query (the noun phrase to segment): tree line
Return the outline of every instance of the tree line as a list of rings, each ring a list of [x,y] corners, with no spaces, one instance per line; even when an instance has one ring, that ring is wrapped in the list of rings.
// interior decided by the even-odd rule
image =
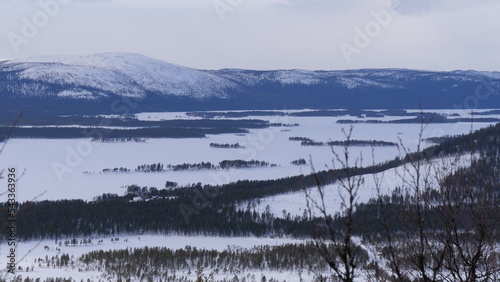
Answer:
[[[211,143],[208,145],[212,148],[232,149],[246,148],[243,146],[238,143],[232,144],[227,144]]]
[[[175,165],[168,164],[166,167],[161,163],[145,164],[137,166],[134,171],[137,172],[151,173],[152,172],[176,171],[197,170],[206,170],[229,169],[240,169],[244,168],[267,167],[274,167],[278,165],[272,164],[268,162],[255,160],[223,160],[217,165],[207,162],[193,163],[195,164],[186,163]],[[108,172],[120,173],[125,172],[131,172],[132,170],[122,167],[117,167],[112,169],[110,168],[106,168],[101,171],[105,173]]]
[[[379,140],[356,140],[354,139],[346,141],[336,141],[318,142],[306,137],[289,137],[289,141],[300,141],[302,146],[359,146],[368,146],[379,147],[398,146],[398,144],[394,142],[385,141]]]

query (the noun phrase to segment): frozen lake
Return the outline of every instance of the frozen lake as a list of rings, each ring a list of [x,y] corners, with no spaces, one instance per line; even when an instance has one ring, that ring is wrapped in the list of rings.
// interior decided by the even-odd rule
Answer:
[[[345,140],[342,130],[349,130],[350,125],[335,123],[348,117],[296,117],[292,116],[278,117],[267,116],[265,117],[251,117],[277,122],[300,125],[295,127],[273,127],[265,129],[251,130],[249,134],[242,135],[230,134],[210,135],[205,138],[175,139],[149,139],[144,143],[129,142],[125,143],[104,143],[92,142],[88,139],[11,139],[0,157],[0,162],[3,167],[16,166],[19,175],[24,172],[18,184],[18,201],[36,200],[77,199],[91,200],[96,196],[108,193],[124,194],[125,190],[124,186],[133,184],[163,189],[166,181],[173,181],[183,185],[200,182],[204,184],[221,184],[246,179],[250,180],[271,179],[311,173],[310,165],[297,166],[290,163],[300,158],[311,159],[316,170],[322,170],[328,167],[332,168],[333,155],[329,146],[303,146],[297,141],[290,141],[288,137],[304,137],[323,142],[331,140]],[[134,170],[138,165],[160,163],[165,165],[172,164],[210,162],[217,165],[222,160],[264,160],[278,167],[270,167],[230,170],[212,170],[168,171],[156,173],[99,173],[106,168],[122,167]],[[398,143],[399,139],[411,150],[415,150],[420,129],[420,124],[355,124],[351,139],[378,140]],[[351,147],[350,152],[352,157],[363,156],[362,166],[366,166],[392,159],[402,154],[397,147],[375,147],[373,157],[371,147]],[[444,124],[430,124],[424,132],[424,138],[467,133],[471,130],[471,123],[446,123]],[[185,113],[145,113],[138,115],[140,119],[186,118]],[[246,148],[234,149],[210,148],[209,143],[240,144]],[[477,129],[490,125],[490,123],[474,123],[472,128]],[[401,117],[386,117],[386,119],[401,119]],[[1,187],[6,190],[5,178]],[[333,148],[338,151],[342,150],[342,146]]]

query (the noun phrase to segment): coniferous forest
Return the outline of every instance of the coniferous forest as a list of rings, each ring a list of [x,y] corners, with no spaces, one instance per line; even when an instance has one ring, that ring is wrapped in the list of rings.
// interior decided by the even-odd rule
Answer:
[[[130,193],[109,199],[87,202],[80,200],[48,201],[19,203],[19,220],[25,224],[18,234],[23,239],[34,239],[44,237],[54,238],[68,236],[90,236],[94,234],[124,234],[141,231],[154,233],[215,234],[224,236],[245,235],[254,235],[261,236],[272,232],[297,236],[308,236],[307,221],[301,218],[287,220],[271,218],[264,213],[259,214],[243,209],[238,208],[238,204],[247,201],[257,201],[262,197],[282,194],[301,190],[305,187],[314,187],[317,180],[323,184],[335,182],[340,177],[355,173],[359,175],[384,171],[410,161],[416,157],[415,153],[388,162],[346,172],[344,169],[321,171],[310,175],[290,177],[275,180],[255,181],[240,181],[224,185],[211,186],[198,183],[190,186],[156,190],[153,194],[147,188],[144,194],[146,198],[157,196],[155,201],[135,202],[130,201],[136,194]],[[496,175],[498,170],[500,146],[499,148],[500,124],[470,134],[448,139],[440,144],[428,148],[419,153],[426,159],[460,153],[463,154],[471,150],[470,143],[474,139],[474,152],[480,152],[481,158],[473,163],[476,179],[487,181],[487,176]],[[457,171],[456,174],[463,174],[459,179],[467,179],[466,171]],[[0,213],[1,220],[6,220],[7,213]],[[236,165],[229,161],[224,167]],[[60,214],[68,215],[61,219]]]
[[[77,262],[80,267],[98,265],[108,273],[113,273],[121,279],[133,278],[162,277],[168,281],[178,281],[176,272],[187,268],[205,275],[204,268],[217,272],[231,273],[266,267],[294,271],[300,267],[302,271],[325,270],[337,265],[325,257],[324,248],[336,250],[343,245],[340,240],[347,232],[375,245],[380,244],[380,255],[388,261],[411,266],[413,253],[407,251],[411,244],[404,244],[407,234],[425,230],[427,244],[434,242],[459,246],[471,235],[487,244],[500,242],[500,183],[499,179],[500,155],[500,123],[471,133],[448,138],[436,145],[383,163],[365,167],[348,167],[316,172],[312,174],[271,180],[241,181],[216,186],[198,183],[182,187],[168,180],[164,189],[130,185],[124,195],[109,194],[97,195],[94,201],[72,200],[25,202],[17,204],[17,219],[22,224],[17,232],[19,240],[49,239],[70,242],[81,240],[89,244],[97,237],[137,234],[197,235],[231,237],[236,236],[265,236],[312,239],[312,243],[307,245],[290,245],[260,249],[230,249],[222,252],[187,248],[176,250],[158,248],[89,253],[78,259],[61,256],[52,260],[40,262],[52,266]],[[277,217],[270,212],[269,206],[258,212],[252,207],[264,197],[311,189],[362,175],[380,172],[407,164],[418,162],[430,162],[435,159],[468,154],[476,156],[468,167],[459,168],[441,178],[440,190],[429,189],[415,195],[397,187],[390,195],[372,199],[365,203],[357,203],[350,213],[342,212],[326,216],[311,213],[311,209],[304,209],[303,216],[289,216]],[[442,258],[431,250],[424,249],[419,255],[439,264],[435,274],[452,273],[450,260],[458,251],[457,246],[441,249]],[[400,215],[419,211],[425,215],[421,224],[410,228]],[[367,264],[369,255],[362,245],[352,246],[346,246],[351,251],[356,250],[356,264]],[[225,161],[220,164],[221,168],[241,167],[245,165],[270,165],[258,161],[243,163],[236,161]],[[392,279],[396,281],[401,278],[413,280],[412,276],[405,272],[405,267],[395,264]],[[493,248],[485,254],[477,255],[492,265],[499,253]],[[138,171],[163,171],[163,164],[139,165]],[[484,220],[479,227],[487,230],[478,235],[474,230],[474,222],[479,216]],[[443,213],[452,217],[456,225],[441,225]],[[460,231],[455,239],[447,237],[445,227]],[[466,206],[459,209],[454,195],[463,195]],[[380,266],[369,263],[369,271],[381,271]],[[487,269],[487,277],[497,277],[498,271]],[[123,263],[131,260],[140,265],[146,264],[151,267],[138,270],[136,263]],[[6,222],[8,213],[0,213],[0,220]],[[331,230],[336,230],[327,241],[322,241]],[[352,223],[362,223],[351,229]],[[421,211],[422,198],[426,204]],[[304,256],[289,255],[302,252]],[[334,251],[335,255],[341,257],[341,252]],[[466,258],[456,264],[468,262]],[[3,209],[8,210],[7,204],[3,204]],[[426,265],[422,265],[422,270],[427,271]],[[294,141],[305,141],[294,137]],[[487,189],[487,195],[480,189]],[[303,164],[301,159],[296,164]],[[482,205],[480,210],[475,205]]]

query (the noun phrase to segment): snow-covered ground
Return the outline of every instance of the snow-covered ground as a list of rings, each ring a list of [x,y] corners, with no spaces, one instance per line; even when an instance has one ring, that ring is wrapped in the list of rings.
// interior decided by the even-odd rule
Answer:
[[[288,137],[307,137],[316,141],[345,140],[342,129],[349,130],[349,125],[335,123],[340,117],[260,117],[271,121],[292,124],[299,123],[298,127],[276,127],[252,130],[244,136],[232,134],[211,135],[206,138],[174,139],[148,139],[146,143],[127,142],[123,143],[107,143],[91,142],[87,139],[52,140],[42,139],[11,139],[0,157],[1,166],[16,166],[19,174],[25,171],[18,184],[18,201],[37,199],[78,199],[91,200],[96,196],[106,193],[124,194],[124,185],[136,184],[140,186],[163,188],[166,181],[173,181],[183,185],[200,182],[206,184],[221,184],[246,179],[252,180],[271,179],[311,173],[310,165],[296,166],[290,163],[300,158],[312,159],[316,171],[335,166],[332,162],[333,156],[330,147],[302,146],[296,141],[290,141]],[[124,167],[132,170],[143,164],[161,163],[165,165],[173,164],[209,162],[216,164],[223,160],[238,160],[236,159],[265,161],[279,166],[236,170],[207,170],[152,173],[100,173],[103,169]],[[399,138],[411,151],[416,149],[420,124],[355,124],[351,139],[378,140],[399,143]],[[363,155],[363,166],[390,160],[401,154],[397,147],[375,147],[373,154],[371,147],[354,147],[349,150],[352,157]],[[430,124],[424,133],[424,138],[468,133],[472,126],[466,122],[453,124]],[[246,148],[240,149],[226,149],[210,148],[209,143],[238,143]],[[490,123],[474,123],[474,129],[485,127]],[[6,187],[5,180],[1,180],[0,187]],[[146,113],[146,117],[156,117],[151,113]],[[342,147],[334,147],[338,152]],[[183,114],[175,113],[174,117]]]
[[[379,195],[390,195],[395,187],[407,187],[412,184],[412,179],[416,174],[416,168],[408,165],[395,168],[379,173],[353,177],[353,179],[357,179],[361,178],[363,181],[359,187],[355,201],[357,203],[365,203]],[[306,191],[297,192],[280,195],[265,197],[251,203],[257,204],[252,209],[263,213],[268,205],[272,214],[282,218],[288,216],[293,218],[297,216],[303,216],[304,212],[307,208]],[[423,163],[419,169],[423,180],[424,178],[435,186],[439,178],[461,167],[467,167],[470,163],[470,155],[448,157]],[[345,188],[337,182],[323,187],[325,205],[328,211],[332,214],[343,211],[341,194],[347,199]],[[311,198],[319,203],[320,197],[317,187],[307,189],[308,194]],[[248,201],[239,206],[244,209],[248,206]]]
[[[269,246],[287,244],[299,244],[305,242],[302,240],[275,238],[237,237],[223,238],[217,237],[179,236],[143,235],[130,235],[126,236],[119,236],[95,238],[92,239],[92,244],[87,245],[65,246],[63,242],[61,245],[53,240],[31,241],[18,244],[16,255],[18,259],[18,264],[24,271],[17,271],[16,274],[26,276],[44,279],[50,277],[60,277],[71,278],[77,281],[90,279],[92,281],[98,281],[100,278],[103,281],[116,281],[116,279],[107,280],[99,271],[79,271],[77,267],[73,268],[72,266],[57,268],[48,267],[44,264],[39,265],[35,260],[39,258],[43,260],[47,256],[50,258],[57,255],[69,254],[76,260],[82,255],[94,251],[101,250],[105,251],[110,250],[119,250],[141,248],[146,247],[164,247],[172,249],[181,249],[187,246],[195,247],[199,249],[205,249],[222,251],[230,247],[235,246],[245,248],[251,248],[255,246],[265,245]],[[299,281],[292,278],[298,275],[295,273],[283,273],[264,271],[262,273],[268,277],[280,278],[282,282],[284,278],[288,281]],[[8,262],[6,254],[8,246],[5,244],[0,244],[0,265],[4,266]],[[188,276],[192,279],[196,279],[193,268],[192,274],[188,275],[186,270],[183,275]],[[261,272],[256,272],[253,274],[260,280]],[[216,277],[221,279],[227,276]],[[120,238],[116,242],[114,238]],[[26,267],[30,269],[26,273]],[[98,244],[99,239],[103,242]],[[84,238],[77,238],[79,241]],[[245,276],[245,274],[239,276]]]
[[[279,117],[261,116],[257,118],[275,122],[291,124],[299,123],[298,127],[276,127],[254,130],[244,135],[227,134],[211,135],[206,138],[178,139],[149,139],[144,143],[129,142],[125,143],[99,143],[84,139],[58,140],[10,139],[0,157],[1,167],[17,166],[19,180],[17,188],[17,201],[33,200],[80,199],[89,200],[104,193],[115,193],[121,195],[125,192],[124,185],[136,184],[142,186],[163,188],[166,181],[174,181],[182,185],[200,182],[208,184],[220,184],[245,179],[275,179],[283,177],[311,173],[310,164],[303,166],[291,165],[291,161],[301,158],[312,159],[316,171],[339,165],[332,162],[333,156],[330,147],[301,146],[298,141],[289,141],[289,137],[307,137],[316,141],[345,140],[341,129],[348,130],[350,125],[335,123],[340,119],[358,119],[350,116],[338,117]],[[34,272],[19,272],[20,275],[34,277],[71,277],[76,280],[107,281],[99,271],[79,272],[71,267],[56,269],[39,266],[33,260],[67,253],[75,257],[91,251],[159,246],[177,249],[189,245],[200,248],[223,250],[229,245],[248,247],[259,245],[273,245],[303,242],[299,240],[264,238],[224,238],[139,235],[119,236],[119,242],[110,242],[112,238],[93,238],[94,245],[80,246],[59,246],[54,240],[36,241],[21,243],[16,251],[20,266],[34,268]],[[172,164],[211,162],[216,165],[220,161],[237,159],[266,161],[280,166],[235,170],[169,171],[157,173],[98,173],[106,168],[123,167],[134,170],[138,165],[155,163]],[[356,124],[351,139],[379,140],[399,143],[399,138],[411,151],[416,149],[420,124]],[[268,204],[275,216],[283,216],[283,210],[293,216],[302,216],[306,206],[304,191],[295,193],[264,198],[256,208],[262,212]],[[363,155],[363,166],[390,160],[401,154],[397,147],[375,147],[373,154],[371,147],[354,147],[350,149],[351,158]],[[425,131],[423,138],[469,133],[472,124],[466,123],[450,124],[430,124]],[[402,167],[374,175],[381,180],[382,193],[387,193],[401,183]],[[376,195],[373,175],[366,175],[365,182],[359,192],[358,202],[364,202]],[[327,186],[327,206],[333,212],[341,210],[337,184]],[[152,120],[190,118],[184,113],[142,113],[137,116],[142,120]],[[262,275],[277,278],[281,281],[299,281],[298,273],[281,273],[265,271],[252,273],[259,282]],[[209,143],[239,143],[244,149],[219,149],[210,147]],[[7,247],[4,243],[0,248],[0,265],[5,265]],[[474,130],[485,127],[491,123],[473,123]],[[6,179],[1,179],[0,190],[4,192],[7,188]],[[304,280],[309,281],[313,274],[304,274]],[[383,120],[401,119],[405,117],[387,117]],[[443,110],[438,112],[451,114],[456,112]],[[459,112],[460,116],[467,117],[469,113]],[[334,147],[339,153],[342,147]],[[315,191],[311,188],[310,193],[314,196]],[[101,239],[103,244],[96,244]],[[190,277],[194,280],[194,272]]]
[[[4,66],[10,70],[21,70],[20,76],[24,78],[55,83],[61,83],[78,87],[86,87],[90,86],[101,91],[100,93],[68,89],[57,94],[62,97],[76,97],[92,99],[107,92],[111,92],[128,97],[143,98],[146,91],[152,91],[179,96],[188,94],[198,98],[214,96],[223,97],[224,90],[230,88],[237,88],[236,84],[228,79],[206,72],[168,63],[137,54],[123,53],[103,53],[87,56],[41,56],[6,62]]]

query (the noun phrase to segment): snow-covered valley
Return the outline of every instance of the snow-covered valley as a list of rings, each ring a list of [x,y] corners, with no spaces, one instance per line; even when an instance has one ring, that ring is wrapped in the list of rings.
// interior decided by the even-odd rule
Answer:
[[[310,159],[316,170],[323,170],[334,167],[332,149],[327,146],[301,146],[300,142],[290,141],[289,137],[305,137],[320,141],[345,140],[342,129],[348,130],[351,125],[335,123],[342,117],[255,117],[273,122],[299,123],[299,126],[284,129],[279,127],[252,130],[246,135],[229,134],[213,135],[206,138],[172,139],[168,138],[150,139],[143,143],[132,142],[120,143],[98,143],[85,139],[13,139],[9,141],[0,159],[6,165],[15,166],[24,173],[19,182],[18,201],[33,200],[81,199],[89,200],[104,193],[114,193],[121,195],[125,193],[124,186],[133,184],[163,189],[166,181],[172,181],[182,185],[198,183],[217,185],[246,179],[251,180],[274,179],[295,175],[311,173]],[[209,162],[217,163],[223,160],[239,160],[253,159],[279,165],[277,167],[219,170],[168,171],[155,173],[144,173],[136,172],[124,173],[102,172],[103,169],[123,167],[134,170],[138,165],[158,163],[173,164]],[[372,140],[379,140],[397,143],[401,141],[411,151],[416,149],[420,124],[355,124],[351,139]],[[371,147],[351,147],[351,155],[358,157],[362,154],[362,167],[391,160],[403,153],[396,147],[375,147],[373,153]],[[471,124],[463,123],[448,123],[446,124],[430,124],[424,132],[423,138],[459,135],[471,131]],[[237,143],[245,147],[238,149],[226,149],[210,148],[209,143]],[[163,118],[162,114],[147,113],[138,115],[144,118]],[[301,158],[307,159],[308,165],[297,166],[290,163]],[[492,123],[473,123],[473,129],[484,128]],[[180,116],[182,112],[168,115]],[[334,150],[340,150],[341,146],[335,146]],[[427,146],[432,143],[423,143]]]
[[[298,124],[291,127],[272,127],[261,129],[252,129],[246,134],[225,134],[209,135],[205,138],[150,138],[143,142],[92,142],[88,139],[9,139],[0,157],[0,163],[6,167],[16,167],[19,174],[17,189],[17,202],[74,199],[89,201],[105,193],[124,195],[129,185],[163,189],[168,180],[184,187],[194,183],[218,185],[244,180],[267,180],[299,175],[341,166],[335,159],[332,149],[340,153],[343,146],[305,146],[289,138],[300,137],[322,142],[346,140],[345,132],[349,131],[351,125],[336,122],[345,119],[366,121],[372,118],[347,116],[329,117],[255,115],[250,118],[265,120],[271,123]],[[218,237],[166,235],[145,233],[110,236],[92,236],[92,243],[71,245],[65,245],[64,241],[72,238],[33,240],[18,243],[17,254],[20,268],[19,275],[42,278],[53,277],[70,277],[76,281],[115,281],[116,277],[105,275],[103,269],[85,270],[83,264],[56,267],[48,266],[44,259],[67,254],[76,262],[81,255],[95,250],[118,250],[148,247],[165,247],[179,250],[186,246],[223,251],[228,245],[249,248],[258,245],[302,244],[304,240],[284,238],[254,237]],[[361,123],[353,125],[352,140],[374,140],[402,144],[410,152],[415,151],[419,143],[420,123]],[[302,216],[307,207],[304,191],[265,197],[250,205],[254,211],[261,213],[268,208],[278,218]],[[148,173],[133,170],[143,164],[176,164],[209,162],[216,164],[225,160],[264,161],[278,166],[231,169],[194,169],[182,171],[167,170]],[[402,182],[403,168],[398,167],[373,175],[367,174],[356,200],[364,203],[377,195],[374,178],[380,180],[381,192],[387,195]],[[349,148],[351,159],[361,158],[357,166],[368,166],[392,160],[405,155],[404,149],[397,146],[372,147],[368,146],[354,146]],[[482,122],[472,123],[459,122],[455,123],[430,123],[423,132],[422,139],[437,137],[461,135],[494,124],[494,122]],[[246,281],[260,281],[262,275],[276,278],[280,281],[301,281],[295,272],[263,270],[251,272]],[[143,113],[136,115],[139,120],[197,119],[180,111],[179,113]],[[328,207],[332,214],[340,210],[338,183],[326,186]],[[465,118],[470,117],[469,113],[456,110],[436,110],[435,113]],[[216,279],[231,279],[235,275],[241,279],[250,273],[225,274],[215,275]],[[240,144],[241,148],[215,148],[209,144]],[[183,271],[182,275],[196,280],[195,269]],[[131,172],[103,171],[108,168],[128,168]],[[377,120],[388,121],[402,119],[397,116],[388,116]],[[305,158],[306,165],[294,165],[292,161]],[[315,273],[304,273],[302,278],[311,280]],[[6,253],[9,247],[5,243],[0,246],[2,253]],[[0,265],[6,264],[6,256],[1,254]],[[6,179],[1,179],[2,189],[7,186]],[[432,142],[422,141],[424,147],[431,146]],[[310,195],[316,198],[314,188],[310,188]],[[243,210],[248,206],[246,202],[239,205]]]

